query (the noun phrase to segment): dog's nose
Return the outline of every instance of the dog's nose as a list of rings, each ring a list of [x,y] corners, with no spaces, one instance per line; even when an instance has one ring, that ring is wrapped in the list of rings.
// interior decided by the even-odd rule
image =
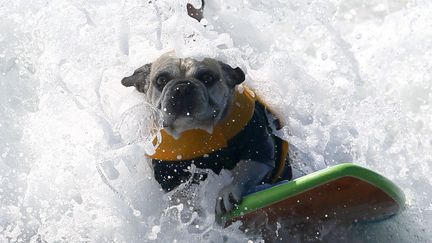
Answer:
[[[174,89],[174,93],[179,96],[184,96],[188,95],[192,93],[194,89],[194,85],[189,81],[185,81],[183,82],[179,82],[179,83],[175,85]]]
[[[193,112],[196,106],[198,106],[197,100],[201,94],[198,85],[192,81],[184,79],[186,80],[175,80],[167,93],[167,99],[164,100],[164,107],[166,108],[166,112],[170,113],[174,115],[185,114],[189,114]]]

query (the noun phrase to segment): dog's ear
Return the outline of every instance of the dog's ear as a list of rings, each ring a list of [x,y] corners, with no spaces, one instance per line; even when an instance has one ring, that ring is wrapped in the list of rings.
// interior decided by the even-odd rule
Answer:
[[[201,8],[197,9],[190,3],[187,3],[187,12],[189,16],[195,19],[199,22],[200,22],[203,17],[204,4],[204,0],[202,0],[201,3]]]
[[[223,63],[224,62],[219,62],[223,71],[230,77],[230,85],[233,87],[241,83],[245,80],[245,75],[243,71],[239,67],[233,68],[227,64]]]
[[[150,63],[151,64],[146,64],[143,66],[134,71],[133,75],[126,77],[121,80],[122,85],[129,87],[133,86],[140,92],[145,94],[149,81],[148,79],[150,74],[152,64]]]

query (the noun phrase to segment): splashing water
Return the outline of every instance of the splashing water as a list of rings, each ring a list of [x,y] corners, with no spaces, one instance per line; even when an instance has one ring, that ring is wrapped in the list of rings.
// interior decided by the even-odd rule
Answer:
[[[186,15],[186,1],[74,1],[32,1],[0,1],[0,191],[0,242],[28,241],[33,242],[81,241],[154,242],[233,242],[258,241],[260,237],[243,234],[236,223],[225,230],[214,222],[213,209],[217,190],[230,179],[228,174],[212,175],[203,184],[163,195],[143,156],[159,126],[151,122],[158,115],[147,105],[143,104],[143,95],[121,86],[120,80],[138,67],[153,60],[166,51],[175,50],[178,56],[213,57],[242,68],[247,74],[246,83],[279,112],[288,125],[279,133],[292,144],[296,165],[307,173],[343,162],[353,162],[373,169],[392,179],[403,188],[407,196],[407,209],[397,217],[376,224],[351,226],[336,240],[360,242],[427,242],[431,240],[432,208],[431,166],[432,160],[432,95],[432,5],[427,1],[404,0],[382,1],[303,1],[219,0],[206,2],[205,19],[199,23]],[[175,193],[189,195],[181,200]],[[318,239],[329,232],[323,228]]]

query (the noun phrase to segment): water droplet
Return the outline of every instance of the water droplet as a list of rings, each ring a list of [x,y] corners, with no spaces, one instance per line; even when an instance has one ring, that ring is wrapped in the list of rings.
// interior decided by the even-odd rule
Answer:
[[[327,59],[328,57],[327,52],[326,54],[325,52],[321,54],[321,58],[323,61]]]
[[[138,210],[133,210],[133,214],[138,217],[139,216],[141,215],[141,212]]]

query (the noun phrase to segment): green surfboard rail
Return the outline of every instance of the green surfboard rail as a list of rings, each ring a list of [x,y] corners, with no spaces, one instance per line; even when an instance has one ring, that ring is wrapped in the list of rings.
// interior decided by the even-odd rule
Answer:
[[[248,195],[243,198],[241,204],[237,206],[234,210],[224,216],[223,219],[228,220],[241,216],[278,202],[285,199],[299,194],[339,178],[349,176],[365,181],[379,188],[392,198],[402,209],[405,203],[405,196],[402,190],[390,180],[379,174],[363,167],[349,163],[344,163],[321,170],[296,179],[292,181],[274,186]]]

